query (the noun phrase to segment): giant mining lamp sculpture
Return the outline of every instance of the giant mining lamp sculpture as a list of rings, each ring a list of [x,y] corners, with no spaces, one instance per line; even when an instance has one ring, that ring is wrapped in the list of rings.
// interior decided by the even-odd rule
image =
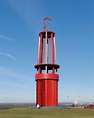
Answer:
[[[58,86],[59,76],[57,70],[59,67],[59,65],[55,63],[56,59],[56,50],[55,37],[55,33],[53,31],[45,30],[46,26],[45,20],[51,20],[51,19],[47,17],[48,18],[44,18],[43,22],[44,26],[43,31],[39,33],[39,38],[38,55],[38,62],[35,66],[35,67],[37,70],[35,77],[36,85],[36,105],[41,106],[47,106],[45,107],[52,106],[58,106]]]

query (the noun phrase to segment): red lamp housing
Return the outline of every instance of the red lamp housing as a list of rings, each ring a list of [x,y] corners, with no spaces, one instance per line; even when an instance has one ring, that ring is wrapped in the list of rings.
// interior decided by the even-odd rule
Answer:
[[[39,33],[39,38],[38,55],[38,62],[35,66],[35,67],[37,70],[35,77],[36,85],[36,105],[43,106],[58,106],[58,86],[59,76],[57,72],[57,70],[59,67],[59,65],[57,64],[55,64],[56,54],[55,36],[55,33],[51,31],[45,30]]]

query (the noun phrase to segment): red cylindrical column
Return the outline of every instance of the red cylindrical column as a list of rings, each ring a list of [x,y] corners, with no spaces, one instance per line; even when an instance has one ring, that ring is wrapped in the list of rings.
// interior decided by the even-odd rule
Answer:
[[[59,67],[59,65],[57,64],[55,64],[55,58],[56,56],[55,47],[56,49],[55,44],[55,34],[54,32],[45,30],[45,31],[39,33],[39,40],[38,57],[38,64],[35,65],[35,67],[37,70],[37,72],[35,76],[36,86],[36,105],[43,106],[58,106],[58,86],[59,76],[57,72],[57,70]]]

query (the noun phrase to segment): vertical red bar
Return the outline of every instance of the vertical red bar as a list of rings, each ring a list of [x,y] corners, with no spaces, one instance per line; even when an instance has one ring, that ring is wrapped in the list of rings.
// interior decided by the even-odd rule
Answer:
[[[56,81],[56,106],[58,106],[58,81]]]
[[[51,37],[52,43],[52,63],[54,63],[54,44],[53,37],[53,33],[51,33]]]
[[[53,39],[54,41],[53,36],[55,34],[51,33],[52,46],[52,63],[54,63],[54,51],[55,53],[54,48],[54,43]],[[52,69],[52,73],[54,73],[54,66]]]
[[[47,90],[47,85],[48,87],[47,82],[47,80],[45,78],[45,106],[47,106],[47,93],[48,91]]]
[[[54,44],[53,42],[54,46],[54,64],[56,61],[56,46],[55,41],[55,37],[53,37],[53,40]]]
[[[46,57],[46,63],[48,63],[48,36],[46,31],[46,51],[45,49],[46,53],[45,51]]]
[[[42,36],[42,34],[40,34],[40,38],[39,45],[39,50],[38,54],[39,52],[38,56],[39,54],[38,58],[38,60],[39,58],[38,63],[42,63],[42,50],[43,44],[42,39],[43,41]]]

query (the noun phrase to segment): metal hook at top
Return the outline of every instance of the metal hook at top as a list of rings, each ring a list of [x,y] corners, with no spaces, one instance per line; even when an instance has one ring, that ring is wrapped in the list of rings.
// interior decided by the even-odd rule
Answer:
[[[44,18],[43,22],[44,26],[43,30],[44,28],[45,30],[46,26],[45,20],[50,20],[51,22],[51,18],[45,17],[47,18]]]

